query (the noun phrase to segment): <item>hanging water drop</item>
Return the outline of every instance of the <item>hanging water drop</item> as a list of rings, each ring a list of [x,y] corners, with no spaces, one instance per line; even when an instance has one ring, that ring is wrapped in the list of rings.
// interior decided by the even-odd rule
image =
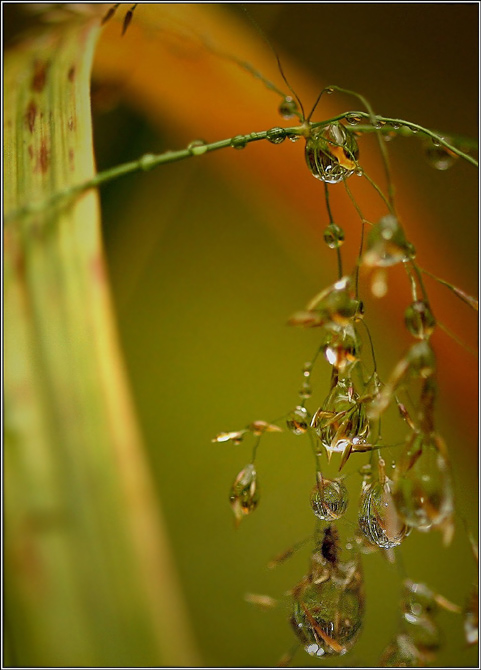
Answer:
[[[424,339],[430,336],[434,329],[436,322],[428,304],[425,301],[419,300],[414,302],[406,309],[405,316],[405,323],[407,328],[412,335],[420,339]]]
[[[434,352],[427,340],[423,340],[411,346],[407,354],[407,358],[412,376],[426,379],[432,376],[436,369],[436,360]]]
[[[353,114],[349,114],[345,116],[347,123],[354,126],[357,125],[362,122],[362,117],[359,115]]]
[[[361,346],[361,342],[354,327],[351,323],[346,326],[331,330],[326,336],[323,342],[323,352],[326,359],[332,366],[339,370],[346,370],[354,364],[359,358]]]
[[[332,556],[325,540],[320,549],[313,554],[311,572],[308,579],[302,583],[296,590],[290,622],[295,633],[308,654],[317,657],[343,655],[352,648],[360,632],[364,613],[364,594],[362,574],[358,553],[354,559],[344,563],[339,561],[336,548]],[[331,529],[327,528],[325,534]]]
[[[368,236],[367,245],[367,249],[362,258],[363,264],[370,267],[382,267],[391,266],[405,260],[408,256],[407,242],[405,238],[404,232],[396,217],[392,214],[388,214],[380,219],[371,229]]]
[[[370,542],[384,549],[388,549],[399,545],[406,535],[407,527],[400,521],[391,492],[390,481],[385,475],[384,466],[384,461],[379,459],[379,480],[370,484],[363,483],[363,486],[359,509],[359,525],[361,530]]]
[[[299,396],[303,399],[307,399],[311,397],[312,393],[312,389],[309,383],[310,382],[305,381],[299,391]]]
[[[267,131],[266,137],[269,142],[273,144],[279,144],[283,142],[286,138],[286,132],[283,128],[279,127],[275,127]]]
[[[295,100],[291,96],[286,96],[280,104],[278,110],[279,114],[285,119],[290,119],[298,115],[298,106]]]
[[[421,531],[426,532],[450,519],[453,513],[454,505],[451,474],[448,463],[440,452],[434,436],[419,434],[410,440],[402,456],[400,466],[396,473],[393,495],[398,512],[406,524]]]
[[[474,645],[478,643],[479,619],[479,600],[478,587],[476,584],[473,588],[463,613],[464,619],[463,623],[465,636],[466,641],[468,645]]]
[[[286,423],[287,427],[293,434],[298,435],[305,433],[309,429],[310,421],[310,416],[306,408],[302,406],[297,406],[288,416]]]
[[[335,223],[331,223],[325,228],[323,236],[325,242],[329,248],[334,249],[339,248],[344,242],[345,237],[343,229]]]
[[[330,457],[332,452],[343,452],[348,446],[353,444],[354,438],[362,439],[367,437],[369,432],[369,425],[363,404],[359,402],[359,397],[352,387],[350,380],[346,379],[339,379],[337,383],[313,417],[311,424]]]
[[[322,520],[331,521],[338,519],[344,515],[348,505],[348,492],[344,484],[341,480],[332,480],[324,478],[319,473],[318,482],[311,492],[310,505],[316,517]]]
[[[444,146],[437,140],[433,139],[425,143],[424,148],[424,152],[427,162],[436,169],[443,171],[448,169],[454,165],[458,157],[455,153],[451,151]]]
[[[355,170],[359,153],[357,142],[352,132],[338,122],[322,127],[318,127],[311,130],[311,134],[306,143],[305,154],[306,162],[313,176],[327,183],[337,184],[351,175]]]
[[[201,139],[191,141],[187,147],[192,155],[197,156],[203,155],[207,150],[206,142]]]
[[[244,149],[247,144],[247,140],[246,136],[242,135],[238,135],[233,138],[232,139],[230,143],[231,147],[237,150],[241,150]]]
[[[343,277],[332,285],[323,290],[311,300],[307,307],[308,311],[315,312],[319,325],[324,325],[328,328],[338,330],[338,326],[344,326],[348,325],[351,319],[358,315],[360,302],[355,299],[352,287],[352,280],[348,277]]]
[[[235,516],[238,525],[243,517],[249,514],[256,509],[259,501],[259,494],[256,471],[252,463],[247,465],[244,469],[239,472],[231,488],[229,500]]]

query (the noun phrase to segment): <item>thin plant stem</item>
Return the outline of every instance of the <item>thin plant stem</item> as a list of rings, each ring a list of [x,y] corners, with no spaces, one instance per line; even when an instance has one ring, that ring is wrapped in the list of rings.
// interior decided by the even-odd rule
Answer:
[[[424,274],[430,277],[442,285],[445,286],[452,291],[455,295],[472,308],[478,312],[478,301],[474,298],[470,296],[463,291],[452,284],[436,276],[430,272],[420,267],[419,266],[419,271]]]
[[[334,223],[332,212],[330,205],[329,192],[328,183],[324,182],[325,200],[326,206],[328,213],[329,220],[330,224]],[[338,273],[338,278],[341,279],[343,275],[342,259],[341,252],[339,244],[336,248],[337,255]]]

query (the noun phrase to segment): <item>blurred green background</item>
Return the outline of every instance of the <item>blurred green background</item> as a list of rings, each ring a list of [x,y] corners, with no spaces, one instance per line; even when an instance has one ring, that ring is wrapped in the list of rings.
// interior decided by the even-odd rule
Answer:
[[[309,439],[284,433],[265,436],[256,460],[262,495],[258,510],[235,531],[227,493],[236,474],[250,459],[252,442],[235,446],[210,442],[219,431],[240,429],[254,419],[273,420],[296,406],[302,366],[316,352],[317,331],[289,329],[285,324],[288,317],[335,277],[335,260],[320,239],[327,217],[319,190],[319,231],[309,232],[282,196],[240,178],[234,165],[261,148],[251,144],[245,152],[231,152],[232,170],[207,156],[127,178],[102,189],[103,232],[121,338],[138,413],[203,665],[230,667],[273,666],[296,641],[288,623],[289,602],[286,597],[278,609],[263,613],[243,600],[245,593],[265,593],[278,598],[301,579],[308,567],[308,547],[272,572],[265,567],[270,558],[311,532],[314,520],[307,501],[315,477]],[[379,113],[405,118],[434,129],[476,136],[478,129],[478,4],[298,4],[249,5],[249,12],[279,52],[282,63],[291,63],[324,86],[331,82],[363,93]],[[435,172],[424,160],[417,141],[397,139],[391,144],[394,176],[409,182],[416,197],[428,207],[436,224],[429,231],[440,255],[447,260],[444,275],[472,294],[477,290],[478,210],[476,169],[459,161],[449,172]],[[122,82],[94,84],[93,101],[96,158],[100,170],[146,153],[184,146],[196,137],[175,121],[176,110],[151,127],[122,96]],[[450,394],[474,394],[477,383],[451,389],[452,368],[440,359],[439,428],[452,454],[458,508],[474,533],[478,527],[478,495],[476,397],[466,397],[466,413],[450,406]],[[478,573],[462,524],[458,518],[455,538],[448,550],[442,547],[440,534],[412,534],[403,545],[402,554],[407,573],[462,606]],[[367,618],[357,645],[346,657],[322,661],[322,665],[373,666],[396,631],[400,580],[396,569],[377,554],[364,557]],[[387,297],[399,301],[399,320],[386,323],[385,303],[367,298],[367,318],[373,334],[381,377],[385,379],[410,338],[403,332],[402,315],[409,295]],[[438,618],[445,640],[434,664],[443,667],[477,667],[478,651],[465,645],[460,615],[441,612]],[[296,178],[312,180],[303,163],[301,143],[269,148],[283,161],[291,161]],[[323,401],[329,386],[330,367],[321,360],[315,375],[311,410]],[[262,43],[263,39],[238,5],[224,5],[216,11],[232,14],[250,30],[250,41]],[[393,441],[401,441],[407,431],[393,411],[384,428]],[[360,480],[355,474],[347,480],[352,498],[347,522],[354,525]],[[445,323],[473,347],[477,341],[476,316],[472,313],[470,330],[456,331],[456,322]],[[231,114],[221,91],[205,90],[219,116]],[[459,357],[474,376],[478,361],[460,348]],[[321,665],[300,650],[293,666]],[[272,126],[286,124],[277,114],[278,97],[272,96]],[[353,472],[368,459],[362,455],[349,461],[345,472]],[[246,74],[253,100],[263,85]],[[280,81],[274,57],[268,77]],[[189,7],[185,5],[185,22],[189,23]],[[326,473],[335,473],[335,461]]]
[[[275,571],[266,570],[268,559],[312,531],[313,520],[307,497],[315,479],[308,439],[287,434],[265,436],[257,458],[262,500],[257,511],[235,531],[227,493],[235,475],[250,460],[251,444],[211,444],[211,440],[219,431],[240,429],[253,419],[275,419],[296,405],[303,362],[311,358],[317,346],[317,332],[286,328],[286,320],[326,283],[319,276],[334,276],[334,260],[317,236],[315,243],[279,199],[266,196],[214,166],[208,156],[114,183],[101,191],[105,241],[122,340],[137,407],[202,658],[206,666],[273,666],[295,641],[288,624],[288,598],[277,610],[262,612],[242,600],[245,593],[264,593],[278,597],[295,584],[307,570],[307,547]],[[249,11],[279,51],[324,84],[333,83],[362,92],[381,113],[409,119],[429,127],[477,136],[477,9],[476,5],[350,4],[251,4]],[[447,173],[435,172],[424,160],[415,142],[397,139],[393,145],[395,173],[407,175],[431,208],[454,257],[461,258],[465,274],[458,282],[475,293],[477,280],[477,171],[461,162]],[[410,578],[423,581],[458,604],[462,605],[478,572],[459,519],[453,544],[444,550],[439,533],[410,535],[401,549]],[[371,666],[397,630],[399,575],[379,554],[365,557],[366,621],[360,640],[348,656],[324,661],[323,665]],[[195,138],[167,124],[159,134],[124,104],[95,115],[95,140],[99,169],[150,152],[182,145]],[[477,525],[476,419],[452,414],[445,407],[439,413],[440,429],[454,458],[459,508],[475,532]],[[438,619],[446,640],[434,664],[442,666],[476,666],[477,649],[466,649],[460,615],[441,613]],[[370,319],[382,376],[386,376],[402,350],[389,346],[391,336],[380,309]],[[315,377],[312,408],[326,396],[330,367],[322,361]],[[350,519],[353,524],[360,480],[355,475],[348,480],[351,493]],[[387,430],[401,440],[406,431],[395,416]],[[271,147],[286,161],[302,146]],[[205,91],[215,97],[219,115],[230,115],[220,92]],[[294,666],[319,665],[301,650],[294,659]],[[407,344],[408,338],[401,333],[404,302],[400,301],[396,336]],[[349,461],[346,472],[355,471],[367,458],[362,455]],[[223,8],[250,25],[241,8],[232,5]],[[278,99],[272,95],[272,126],[283,122],[276,113]],[[461,333],[472,345],[476,337],[476,316],[472,314],[472,333]],[[262,85],[252,78],[252,97]],[[251,40],[263,41],[253,26]],[[320,222],[327,219],[320,203]],[[238,151],[230,160],[241,160]]]

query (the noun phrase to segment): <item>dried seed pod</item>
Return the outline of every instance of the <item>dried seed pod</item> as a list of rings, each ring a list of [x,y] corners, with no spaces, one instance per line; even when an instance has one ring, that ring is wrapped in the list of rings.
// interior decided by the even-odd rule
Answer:
[[[359,149],[354,134],[340,123],[336,122],[322,127],[313,128],[306,142],[305,154],[306,162],[313,176],[324,182],[333,184],[341,182],[352,174],[356,168]]]
[[[319,519],[329,521],[338,519],[343,516],[347,508],[349,499],[347,490],[344,484],[341,480],[332,480],[323,478],[322,475],[318,477],[318,482],[312,491],[310,501],[311,507],[314,513]]]
[[[241,470],[237,476],[231,488],[229,499],[238,526],[243,517],[254,511],[258,504],[259,500],[259,493],[255,468],[252,463]]]

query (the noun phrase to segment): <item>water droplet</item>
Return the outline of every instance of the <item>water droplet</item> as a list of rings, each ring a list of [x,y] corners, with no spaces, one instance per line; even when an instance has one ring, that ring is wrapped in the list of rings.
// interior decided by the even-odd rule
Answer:
[[[343,229],[335,223],[330,223],[325,229],[323,237],[325,242],[329,248],[334,249],[338,248],[343,244],[345,237]]]
[[[426,159],[431,166],[439,170],[447,170],[455,163],[458,157],[456,154],[445,147],[437,140],[433,140],[426,142],[424,146],[424,151]]]
[[[285,119],[290,119],[298,115],[298,106],[296,101],[290,96],[286,96],[280,104],[278,111],[281,116]]]
[[[407,528],[399,519],[391,492],[389,479],[383,477],[384,481],[377,481],[371,484],[363,484],[359,512],[359,527],[369,541],[381,548],[388,549],[399,545],[405,537]]]
[[[396,130],[400,129],[401,125],[400,123],[394,122],[391,124],[393,129]]]
[[[328,88],[325,88],[325,93],[329,95],[333,93],[334,92],[334,88],[330,87],[326,87]]]
[[[411,346],[407,354],[407,358],[412,376],[426,379],[434,374],[436,367],[436,359],[432,348],[426,340],[420,341]]]
[[[353,389],[349,379],[340,379],[312,418],[311,425],[329,454],[333,452],[343,452],[353,441],[355,437],[362,439],[367,437],[369,433],[369,425],[363,404],[359,403],[359,396]]]
[[[231,139],[231,147],[238,150],[244,149],[247,143],[247,139],[246,136],[242,135],[238,135]]]
[[[283,128],[279,127],[275,127],[269,130],[268,130],[266,134],[267,140],[273,144],[279,144],[285,141],[286,136],[286,132]]]
[[[338,183],[351,175],[355,170],[359,153],[357,142],[351,131],[341,124],[337,122],[323,127],[318,127],[311,130],[311,134],[306,143],[305,154],[306,162],[313,176],[327,183]]]
[[[396,636],[392,642],[387,646],[382,655],[379,663],[379,667],[419,667],[422,660],[418,651],[411,640],[408,635],[402,634]]]
[[[294,134],[289,134],[288,137],[291,142],[294,143],[298,142],[300,138],[300,135]]]
[[[405,260],[408,256],[407,242],[405,238],[404,232],[396,217],[391,214],[388,214],[380,219],[371,229],[368,236],[367,245],[367,249],[363,256],[363,264],[372,267],[382,267],[391,266]]]
[[[436,596],[431,589],[422,583],[416,583],[406,578],[403,584],[402,600],[401,607],[404,614],[413,617],[430,616],[438,612],[438,606],[436,602]]]
[[[382,298],[386,295],[388,291],[387,276],[387,272],[385,268],[379,267],[372,273],[371,280],[371,291],[373,296],[377,298]]]
[[[338,519],[345,514],[348,504],[348,492],[344,484],[341,480],[332,480],[324,478],[321,475],[317,484],[313,489],[311,493],[310,503],[315,516],[322,520],[331,521]]]
[[[309,428],[310,420],[310,416],[306,408],[301,406],[297,406],[289,415],[286,422],[287,427],[290,431],[296,435],[304,434]]]
[[[239,524],[243,517],[249,514],[256,509],[259,501],[259,493],[255,468],[253,464],[248,464],[237,476],[231,488],[229,500],[237,522]]]
[[[377,129],[381,129],[382,128],[386,125],[386,121],[377,118],[374,123],[374,127]]]
[[[463,622],[466,642],[470,645],[478,644],[479,616],[479,598],[477,585],[475,585],[472,590],[464,610],[464,620]]]
[[[432,333],[436,324],[436,322],[428,304],[421,300],[419,300],[412,303],[405,311],[405,323],[407,328],[412,335],[420,339],[428,338]]]
[[[403,617],[403,627],[407,634],[423,660],[432,660],[432,654],[440,648],[441,644],[441,633],[437,624],[428,617],[419,617],[406,614]]]
[[[407,241],[405,245],[406,255],[406,257],[403,262],[407,262],[410,260],[414,260],[416,257],[416,250],[414,246],[411,242]]]
[[[308,654],[317,657],[343,655],[352,648],[360,632],[364,613],[364,593],[362,576],[359,559],[344,563],[336,562],[323,568],[324,573],[321,579],[316,579],[316,573],[311,573],[308,579],[297,588],[290,623],[296,635]],[[313,565],[319,559],[313,554]],[[323,561],[325,567],[327,561]]]
[[[354,169],[354,174],[359,177],[362,177],[364,173],[363,169],[360,167],[356,167],[355,171]]]
[[[437,445],[432,436],[421,434],[414,437],[407,445],[395,476],[393,495],[398,512],[406,524],[421,531],[426,532],[450,519],[454,508],[451,473],[448,464],[440,452]]]
[[[417,134],[418,133],[418,129],[414,127],[408,126],[413,134]]]
[[[203,139],[194,140],[190,142],[187,148],[193,155],[198,156],[206,153],[207,149],[206,143]]]
[[[312,389],[309,383],[308,382],[304,382],[299,392],[299,396],[303,399],[307,399],[311,397],[312,393]]]
[[[350,324],[337,330],[333,330],[327,334],[323,342],[323,352],[326,359],[329,363],[339,370],[346,370],[359,359],[361,342],[353,326]]]
[[[308,377],[311,375],[312,369],[312,362],[306,362],[303,367],[303,371],[302,369],[303,375],[304,377]]]
[[[354,114],[348,114],[346,117],[346,121],[351,125],[355,126],[362,122],[362,117],[358,115]]]
[[[351,319],[358,315],[359,303],[354,297],[354,293],[352,287],[352,280],[348,277],[343,277],[332,285],[323,290],[311,300],[307,307],[308,311],[316,313],[318,325],[323,325],[331,329],[338,330],[338,326],[345,326],[349,324]]]

